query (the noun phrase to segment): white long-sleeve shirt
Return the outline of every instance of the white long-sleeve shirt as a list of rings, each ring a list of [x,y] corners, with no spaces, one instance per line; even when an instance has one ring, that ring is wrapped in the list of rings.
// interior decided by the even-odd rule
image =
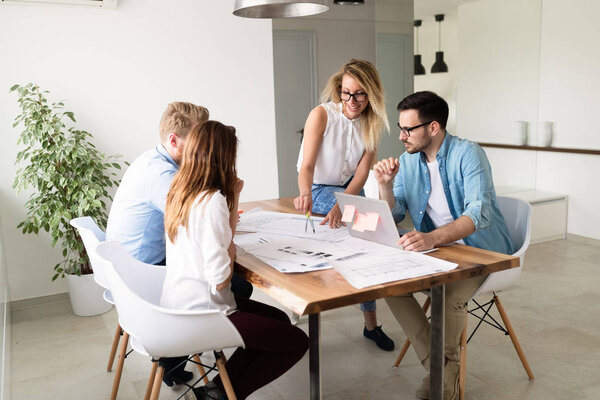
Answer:
[[[209,199],[205,198],[201,203],[196,200],[190,211],[187,229],[180,225],[174,243],[167,236],[166,245],[167,262],[166,273],[160,304],[168,308],[183,309],[202,309],[219,310],[227,315],[233,313],[236,309],[236,302],[229,286],[217,292],[216,286],[226,280],[230,273],[231,261],[227,251],[232,239],[232,233],[229,223],[229,212],[226,199],[218,190]]]

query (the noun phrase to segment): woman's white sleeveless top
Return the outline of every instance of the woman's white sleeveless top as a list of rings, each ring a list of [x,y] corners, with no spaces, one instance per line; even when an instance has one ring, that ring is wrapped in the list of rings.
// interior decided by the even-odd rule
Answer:
[[[346,117],[342,111],[342,104],[328,103],[319,105],[327,111],[327,121],[322,141],[317,158],[314,172],[313,183],[338,186],[345,184],[355,173],[359,162],[365,150],[360,124],[360,117],[353,120]],[[300,171],[303,157],[303,143],[300,149],[296,170]]]

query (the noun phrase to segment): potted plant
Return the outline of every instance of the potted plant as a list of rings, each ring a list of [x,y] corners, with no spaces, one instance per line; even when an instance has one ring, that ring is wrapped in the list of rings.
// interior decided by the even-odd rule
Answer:
[[[67,277],[73,311],[78,315],[92,315],[108,311],[111,306],[102,300],[102,288],[93,281],[93,272],[83,244],[76,230],[68,223],[71,219],[80,216],[91,216],[101,227],[105,227],[107,219],[106,201],[112,199],[107,189],[118,185],[117,172],[121,167],[118,156],[108,156],[96,149],[90,140],[92,135],[86,131],[67,126],[65,122],[76,122],[73,112],[65,111],[63,102],[48,103],[46,96],[47,91],[41,91],[37,84],[30,83],[24,86],[14,85],[9,91],[17,93],[21,112],[15,119],[13,127],[21,125],[25,128],[20,134],[17,144],[23,146],[17,155],[15,164],[21,167],[16,173],[13,186],[16,191],[30,191],[30,196],[25,205],[27,211],[25,219],[18,226],[24,234],[37,233],[42,230],[50,233],[53,247],[59,244],[64,259],[54,266],[53,281],[60,277]],[[77,300],[79,294],[92,295],[92,299]]]

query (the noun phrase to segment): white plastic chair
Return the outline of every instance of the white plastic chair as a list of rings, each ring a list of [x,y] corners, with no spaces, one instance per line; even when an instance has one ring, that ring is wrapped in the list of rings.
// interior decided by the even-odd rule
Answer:
[[[76,229],[83,242],[94,273],[94,279],[99,285],[105,289],[103,297],[109,303],[114,305],[109,282],[105,272],[106,264],[96,253],[96,248],[98,244],[105,241],[105,232],[101,230],[93,219],[87,216],[71,219],[70,224]],[[129,335],[122,330],[121,326],[117,323],[108,362],[107,369],[110,373],[112,369],[116,353],[121,336],[123,336],[123,340],[115,374],[111,396],[111,400],[115,400],[118,392],[128,341]]]
[[[225,358],[222,352],[223,348],[244,346],[243,339],[235,327],[225,315],[215,310],[178,310],[161,307],[160,300],[165,269],[140,262],[131,257],[118,241],[108,241],[98,245],[96,253],[110,264],[106,270],[109,279],[121,325],[131,336],[131,345],[136,352],[152,357],[153,365],[146,392],[146,398],[158,399],[164,368],[157,363],[162,358],[201,353],[207,351],[215,351],[217,366],[228,398],[232,400],[236,398],[225,368]]]
[[[110,288],[110,284],[105,272],[107,263],[97,255],[96,248],[98,244],[105,241],[105,234],[91,217],[87,216],[73,219],[70,223],[78,232],[83,242],[94,273],[94,279],[99,285],[105,289],[103,298],[109,303],[115,305]],[[125,360],[128,354],[127,349],[129,341],[129,334],[123,330],[117,321],[107,367],[107,371],[111,372],[113,365],[117,350],[121,336],[123,337],[115,371],[115,375],[111,392],[111,400],[115,400],[117,396]],[[205,375],[205,371],[201,364],[199,359],[196,355],[194,359],[199,371],[201,375]],[[155,268],[164,270],[165,266],[153,266]],[[205,378],[206,384],[209,378]]]
[[[466,376],[466,346],[481,324],[485,322],[509,335],[526,372],[531,381],[534,377],[503,306],[497,294],[513,284],[520,276],[524,262],[524,255],[530,243],[531,229],[531,206],[526,201],[512,197],[498,196],[497,198],[500,210],[507,224],[510,236],[514,245],[518,250],[512,255],[521,257],[519,267],[490,274],[469,301],[475,302],[476,307],[467,312],[481,320],[467,339],[467,320],[461,336],[460,353],[460,383],[459,388],[460,400],[464,399]],[[503,327],[489,315],[489,311],[494,304],[497,308],[505,327]],[[398,367],[410,345],[410,341],[407,339],[393,367]],[[492,294],[492,299],[483,305],[478,303],[474,298],[485,294]],[[431,300],[428,296],[423,306],[424,313],[428,308]],[[483,310],[483,317],[474,313],[479,310]]]

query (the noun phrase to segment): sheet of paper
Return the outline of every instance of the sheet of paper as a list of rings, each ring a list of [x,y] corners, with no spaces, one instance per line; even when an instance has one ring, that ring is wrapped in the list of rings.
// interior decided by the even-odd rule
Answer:
[[[251,212],[241,214],[239,222],[236,229],[240,232],[258,232],[312,239],[334,242],[341,240],[349,236],[347,229],[331,229],[327,224],[323,225],[318,225],[324,218],[316,217],[312,217],[315,227],[315,234],[309,228],[305,233],[306,216],[294,214],[263,211]]]
[[[351,285],[359,289],[371,286],[404,279],[413,278],[454,269],[459,265],[421,254],[385,246],[387,250],[380,252],[359,253],[342,259],[328,261]]]

